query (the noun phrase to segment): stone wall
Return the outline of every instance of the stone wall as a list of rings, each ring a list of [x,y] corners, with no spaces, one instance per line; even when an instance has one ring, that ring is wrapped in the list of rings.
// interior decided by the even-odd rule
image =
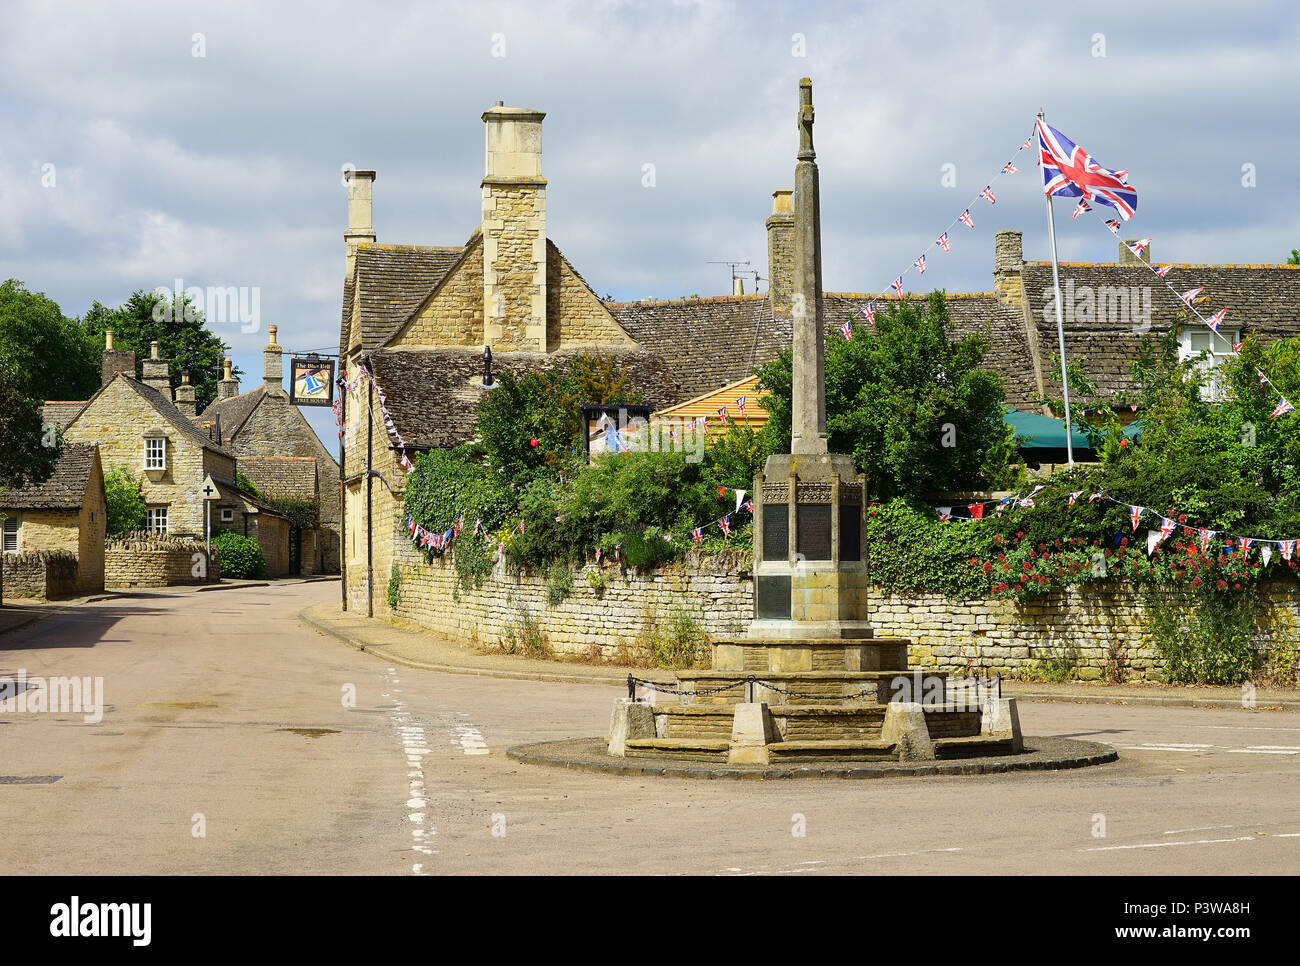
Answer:
[[[444,346],[478,346],[483,344],[483,247],[481,235],[475,235],[471,240],[460,262],[440,284],[437,294],[422,307],[411,321],[392,339],[392,348]]]
[[[592,565],[572,574],[573,587],[566,599],[553,606],[548,603],[548,581],[544,576],[509,574],[500,565],[481,588],[461,589],[450,557],[435,558],[431,563],[407,541],[398,541],[397,553],[401,578],[398,605],[393,615],[445,635],[487,647],[499,646],[509,634],[520,635],[523,625],[532,620],[555,654],[578,654],[595,657],[647,656],[649,636],[679,615],[690,618],[711,640],[730,639],[743,632],[753,610],[752,580],[729,559],[691,557],[686,563],[644,572]],[[376,602],[376,613],[389,612],[384,590],[389,574],[384,574]]]
[[[679,612],[695,619],[711,642],[729,641],[744,633],[753,615],[753,585],[747,562],[692,556],[688,562],[645,572],[590,565],[573,575],[573,592],[559,605],[549,605],[545,576],[508,574],[499,566],[480,589],[461,589],[449,557],[428,562],[408,541],[397,539],[396,550],[401,577],[399,605],[392,614],[444,635],[492,648],[529,620],[557,654],[612,655],[645,657],[648,635]],[[957,673],[1013,675],[1047,665],[1068,665],[1078,679],[1102,679],[1113,660],[1122,659],[1128,680],[1158,678],[1164,668],[1145,624],[1146,610],[1141,597],[1123,589],[1074,588],[1020,604],[1010,599],[957,601],[937,595],[890,594],[870,587],[867,604],[878,636],[910,638],[909,665]],[[1255,639],[1262,648],[1295,649],[1300,625],[1300,594],[1291,580],[1264,588],[1265,611]],[[389,615],[384,592],[390,573],[376,573],[375,614]],[[599,592],[587,578],[598,573],[605,586]]]
[[[485,179],[482,186],[483,276],[482,304],[486,313],[484,342],[500,350],[545,351],[546,336],[547,262],[545,233],[546,199],[544,183]]]
[[[220,579],[220,557],[214,546],[211,560],[206,562],[206,576],[202,576],[206,548],[204,542],[143,532],[108,541],[105,547],[105,587],[118,589],[210,583]]]
[[[616,321],[610,312],[554,245],[547,242],[548,269],[547,324],[547,351],[553,351],[581,346],[607,346],[630,347],[635,345],[634,341]]]
[[[266,565],[266,576],[273,578],[286,576],[289,572],[289,522],[283,518],[264,513],[247,516],[247,535],[259,543]]]
[[[44,600],[53,600],[76,596],[78,592],[77,556],[67,550],[29,551],[0,553],[0,565],[3,569],[2,580],[4,598],[32,598]]]

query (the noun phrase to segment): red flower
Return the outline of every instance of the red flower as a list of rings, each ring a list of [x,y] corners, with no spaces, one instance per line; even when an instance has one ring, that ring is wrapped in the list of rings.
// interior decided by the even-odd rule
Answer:
[[[1224,579],[1220,579],[1216,581],[1216,587],[1221,590],[1227,589],[1227,583]]]
[[[1203,582],[1201,576],[1195,576],[1191,582],[1193,586],[1199,587]]]

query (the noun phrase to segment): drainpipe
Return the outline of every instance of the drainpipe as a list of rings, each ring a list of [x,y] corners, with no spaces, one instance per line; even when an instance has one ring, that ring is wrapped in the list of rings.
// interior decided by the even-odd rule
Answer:
[[[366,524],[367,582],[367,617],[373,617],[373,502],[372,498],[373,488],[373,408],[374,389],[373,379],[368,379],[367,414],[366,499],[367,503]],[[373,364],[372,357],[367,355],[367,370],[373,373]]]
[[[339,435],[339,465],[338,492],[340,503],[340,577],[341,611],[346,612],[348,608],[347,579],[347,493],[344,481],[346,472],[346,429],[347,421],[346,394],[336,380],[335,391],[340,392],[340,428],[344,430]],[[338,365],[340,371],[346,358],[341,347]]]

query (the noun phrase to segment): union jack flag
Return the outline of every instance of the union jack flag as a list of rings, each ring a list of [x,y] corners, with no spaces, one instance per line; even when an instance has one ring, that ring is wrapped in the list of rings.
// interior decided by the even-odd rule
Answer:
[[[1226,308],[1223,308],[1210,317],[1206,322],[1209,327],[1216,332],[1218,332],[1219,326],[1226,316]]]
[[[1032,134],[1024,143],[1022,146],[1022,150],[1027,149],[1032,147]]]
[[[1216,535],[1215,531],[1202,528],[1198,530],[1198,537],[1202,553],[1207,552],[1210,540]]]
[[[702,532],[703,528],[696,528],[691,531],[691,539],[698,543],[703,541],[703,534]]]
[[[1165,539],[1176,529],[1177,525],[1175,520],[1162,516],[1161,521],[1161,542]]]
[[[1072,219],[1076,219],[1083,213],[1091,210],[1090,206],[1088,205],[1086,201],[1081,201],[1076,204],[1072,214]]]
[[[1271,413],[1271,418],[1276,418],[1293,411],[1295,407],[1283,397]]]
[[[1152,238],[1139,239],[1128,245],[1129,249],[1136,255],[1141,256],[1145,250],[1149,247],[1153,240]]]
[[[952,518],[952,507],[937,507],[938,517],[941,522],[949,522]]]
[[[925,268],[926,256],[922,253],[914,262],[914,266],[919,270],[920,274],[924,274],[926,269]]]
[[[1142,516],[1146,508],[1140,506],[1132,505],[1130,508],[1130,516],[1132,524],[1132,529],[1135,531]]]
[[[1244,339],[1243,341],[1235,343],[1232,350],[1234,354],[1238,354],[1244,346]]]
[[[1282,540],[1278,542],[1283,558],[1290,561],[1294,554],[1297,542],[1295,539],[1290,540]]]
[[[946,252],[950,252],[949,239],[947,232],[943,232],[936,241],[936,245],[940,247]]]
[[[1107,228],[1114,234],[1118,236],[1120,232],[1120,221],[1112,219],[1105,223]]]
[[[752,513],[754,508],[753,500],[746,500],[743,505],[743,508]]]
[[[742,416],[745,414],[746,406],[746,396],[743,395],[736,400],[736,404],[739,412]]]
[[[991,190],[991,186],[987,186],[981,191],[980,195],[988,200],[992,204],[996,204],[996,199]]]
[[[875,313],[873,303],[868,303],[868,305],[861,310],[861,315],[870,323],[874,326],[875,322]]]
[[[1255,542],[1255,538],[1243,537],[1240,540],[1240,546],[1243,556],[1246,556],[1252,548]]]
[[[718,522],[718,524],[724,534],[724,536],[729,535],[730,530],[729,515],[722,517]]]
[[[1179,298],[1186,304],[1190,306],[1194,298],[1200,293],[1204,291],[1204,287],[1199,287],[1187,291],[1179,295]]]
[[[602,558],[602,551],[598,546],[595,551],[595,563],[599,564]]]
[[[839,329],[846,341],[852,341],[852,330],[850,321],[846,321],[840,325]]]
[[[1173,266],[1171,265],[1164,265],[1159,268],[1156,271],[1157,276],[1164,278],[1166,276]]]
[[[1128,171],[1117,171],[1103,167],[1090,154],[1040,119],[1037,123],[1040,146],[1040,161],[1043,171],[1045,194],[1069,197],[1079,197],[1115,208],[1123,220],[1128,221],[1136,212],[1138,200],[1136,190],[1127,184]]]
[[[723,425],[728,425],[728,416],[727,411],[725,405],[718,410],[719,416]]]
[[[1260,379],[1260,385],[1264,386],[1269,384],[1269,379],[1262,371],[1257,368],[1257,373]]]
[[[1081,495],[1082,491],[1076,491],[1069,494],[1068,506],[1069,505],[1073,506],[1076,502],[1078,497]]]
[[[900,300],[903,296],[903,289],[902,278],[900,275],[891,283],[891,287],[896,291]]]
[[[1019,173],[1019,170],[1009,161],[1002,167],[1002,173],[1011,174]]]
[[[1089,498],[1088,502],[1093,502],[1102,497],[1103,495],[1100,491],[1092,494]]]
[[[973,221],[968,208],[959,216],[959,220],[968,227],[974,228]]]

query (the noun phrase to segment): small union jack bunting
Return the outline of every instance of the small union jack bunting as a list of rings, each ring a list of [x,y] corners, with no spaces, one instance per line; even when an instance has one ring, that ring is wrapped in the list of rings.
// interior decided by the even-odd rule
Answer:
[[[873,303],[868,303],[868,305],[861,310],[861,315],[870,323],[874,326],[875,322],[875,312]]]
[[[944,252],[950,252],[949,237],[947,232],[945,232],[940,235],[935,244],[940,247],[941,247]]]
[[[1076,219],[1083,213],[1092,210],[1086,201],[1081,200],[1075,207],[1072,214],[1072,219]]]
[[[986,199],[992,204],[996,204],[996,198],[991,190],[991,186],[986,186],[979,194]]]
[[[1016,168],[1013,163],[1009,161],[1002,167],[1001,173],[1008,174],[1012,174],[1019,173],[1019,169]]]
[[[919,271],[923,275],[926,269],[926,257],[923,253],[914,261],[914,265]]]
[[[895,290],[900,299],[904,296],[902,278],[900,275],[891,283],[891,287]]]
[[[959,217],[959,220],[968,227],[973,228],[975,227],[969,209],[965,209]]]
[[[1204,291],[1204,287],[1198,287],[1180,294],[1179,297],[1184,303],[1190,306],[1194,298],[1200,293]]]

